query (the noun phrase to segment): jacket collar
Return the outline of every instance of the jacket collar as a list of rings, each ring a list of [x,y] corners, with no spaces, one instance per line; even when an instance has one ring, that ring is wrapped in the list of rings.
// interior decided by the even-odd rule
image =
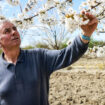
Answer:
[[[19,62],[23,62],[24,60],[24,50],[20,49],[20,53],[18,58],[17,63]],[[4,53],[2,53],[0,59],[1,57],[1,60],[4,66],[5,65],[7,67],[12,63],[7,62],[4,58]]]

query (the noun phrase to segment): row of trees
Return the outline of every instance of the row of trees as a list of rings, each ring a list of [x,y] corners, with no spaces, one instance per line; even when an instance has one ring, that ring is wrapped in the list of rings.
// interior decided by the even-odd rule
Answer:
[[[31,28],[33,28],[39,30],[36,34],[42,36],[43,36],[45,43],[51,48],[56,49],[60,49],[61,47],[60,45],[67,40],[69,35],[76,31],[78,28],[79,30],[79,26],[83,24],[88,24],[86,23],[90,20],[86,19],[84,21],[85,16],[84,16],[79,12],[73,9],[73,0],[27,0],[26,4],[23,5],[25,5],[23,9],[23,7],[22,2],[18,0],[6,0],[8,4],[12,6],[11,8],[13,8],[15,6],[19,7],[21,12],[11,19],[10,19],[21,31],[22,34],[23,32],[23,37],[25,37],[25,32]],[[105,0],[84,0],[84,2],[79,6],[80,11],[83,10],[90,12],[96,16],[98,18],[100,26],[99,24],[97,31],[97,33],[104,32],[105,28]],[[6,18],[7,17],[2,14],[1,13],[0,18],[1,20]],[[1,6],[1,11],[3,11],[2,8]],[[34,36],[34,33],[33,34]]]

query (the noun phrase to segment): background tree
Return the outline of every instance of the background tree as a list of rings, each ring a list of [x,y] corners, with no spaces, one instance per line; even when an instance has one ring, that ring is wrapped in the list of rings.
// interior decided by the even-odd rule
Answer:
[[[44,44],[45,45],[46,45],[45,48],[47,46],[48,49],[61,49],[67,46],[66,42],[69,40],[69,34],[67,30],[65,29],[64,25],[60,24],[56,25],[50,25],[42,26],[38,27],[38,31],[39,29],[38,33],[41,37],[43,33],[43,36],[41,40],[41,41],[38,42],[37,46],[37,48],[39,44],[39,48],[40,47],[41,47],[40,45]],[[45,46],[42,46],[43,47]]]
[[[80,11],[84,9],[89,12],[91,12],[98,18],[100,25],[98,26],[97,33],[102,32],[104,32],[105,28],[105,0],[84,0],[84,1],[80,6],[80,10],[79,12],[75,10],[72,8],[73,2],[73,0],[26,0],[26,3],[25,1],[23,5],[21,0],[6,0],[8,4],[12,6],[11,8],[15,7],[19,7],[20,9],[20,13],[18,14],[15,13],[15,17],[13,14],[13,17],[9,20],[12,20],[17,26],[20,30],[24,32],[25,29],[26,31],[30,29],[30,27],[36,27],[36,25],[39,29],[38,25],[39,23],[39,26],[43,27],[43,29],[48,29],[43,31],[48,31],[48,33],[46,35],[48,36],[49,31],[49,28],[51,32],[51,29],[53,34],[49,34],[51,35],[55,38],[55,42],[53,41],[55,43],[56,49],[58,46],[56,38],[57,39],[56,35],[56,30],[55,32],[54,27],[61,26],[61,25],[67,29],[64,29],[71,33],[75,32],[79,27],[80,25],[88,23],[89,20],[87,19],[84,21],[85,16],[81,15]],[[3,14],[2,4],[1,6],[1,13],[0,18],[1,20],[7,17],[6,16],[6,15]],[[50,41],[52,47],[52,40],[51,42]],[[2,1],[4,0],[0,0]],[[43,37],[43,34],[42,35]],[[62,41],[62,38],[61,39]]]

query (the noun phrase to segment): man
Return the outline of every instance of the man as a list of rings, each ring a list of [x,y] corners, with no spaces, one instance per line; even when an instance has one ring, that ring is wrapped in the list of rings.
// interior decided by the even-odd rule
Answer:
[[[73,63],[81,57],[87,49],[89,41],[89,38],[92,34],[96,28],[98,23],[97,19],[92,14],[83,12],[89,19],[91,21],[87,24],[81,26],[84,35],[76,37],[74,41],[71,45],[64,49],[60,50],[52,50],[42,49],[24,50],[20,49],[20,42],[21,44],[20,36],[18,32],[16,27],[10,22],[6,20],[1,22],[0,25],[0,47],[2,48],[3,52],[0,59],[0,105],[49,105],[48,102],[49,82],[49,78],[51,73],[58,69],[66,67],[71,64]]]

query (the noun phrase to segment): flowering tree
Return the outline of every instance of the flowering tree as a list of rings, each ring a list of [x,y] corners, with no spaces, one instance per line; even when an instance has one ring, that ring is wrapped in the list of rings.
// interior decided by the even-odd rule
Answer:
[[[60,25],[64,25],[67,30],[72,33],[77,29],[78,29],[80,25],[87,24],[89,21],[86,16],[82,15],[81,13],[77,11],[72,8],[72,0],[27,0],[27,3],[26,3],[24,8],[22,8],[21,2],[18,0],[7,0],[8,4],[12,6],[19,6],[21,11],[17,16],[12,18],[12,20],[16,25],[22,29],[27,29],[36,25],[37,24],[39,24],[46,27]],[[84,0],[84,1],[80,6],[80,11],[83,10],[90,12],[96,16],[97,17],[100,24],[97,30],[97,32],[104,32],[105,24],[105,0]],[[6,17],[1,15],[0,18],[1,19],[7,18]],[[1,10],[2,12],[2,7]]]
[[[62,22],[63,24],[64,20],[65,15],[64,15],[66,11],[66,7],[67,8],[71,6],[70,4],[73,2],[70,0],[63,0],[62,2],[55,0],[28,0],[24,9],[22,9],[22,7],[19,1],[20,0],[7,0],[8,4],[13,5],[11,6],[15,6],[19,5],[21,10],[21,13],[17,14],[17,17],[14,17],[12,20],[17,26],[23,28],[27,28],[31,25],[34,24],[34,21],[37,17],[38,22],[42,23],[43,24],[51,25],[55,25],[59,23],[58,21],[60,21],[61,24]],[[55,11],[56,17],[53,16],[53,14],[51,14],[51,11]],[[1,15],[1,19],[3,19],[6,17],[2,16]]]
[[[43,33],[43,37],[41,37],[42,39],[43,40],[39,41],[37,45],[44,45],[42,44],[46,45],[45,48],[47,45],[47,48],[52,49],[61,49],[67,46],[67,42],[69,41],[69,32],[65,29],[64,25],[61,25],[57,24],[59,25],[54,26],[56,25],[53,26],[53,25],[42,26],[38,27],[38,29],[37,34],[41,36],[42,36],[42,32]]]

